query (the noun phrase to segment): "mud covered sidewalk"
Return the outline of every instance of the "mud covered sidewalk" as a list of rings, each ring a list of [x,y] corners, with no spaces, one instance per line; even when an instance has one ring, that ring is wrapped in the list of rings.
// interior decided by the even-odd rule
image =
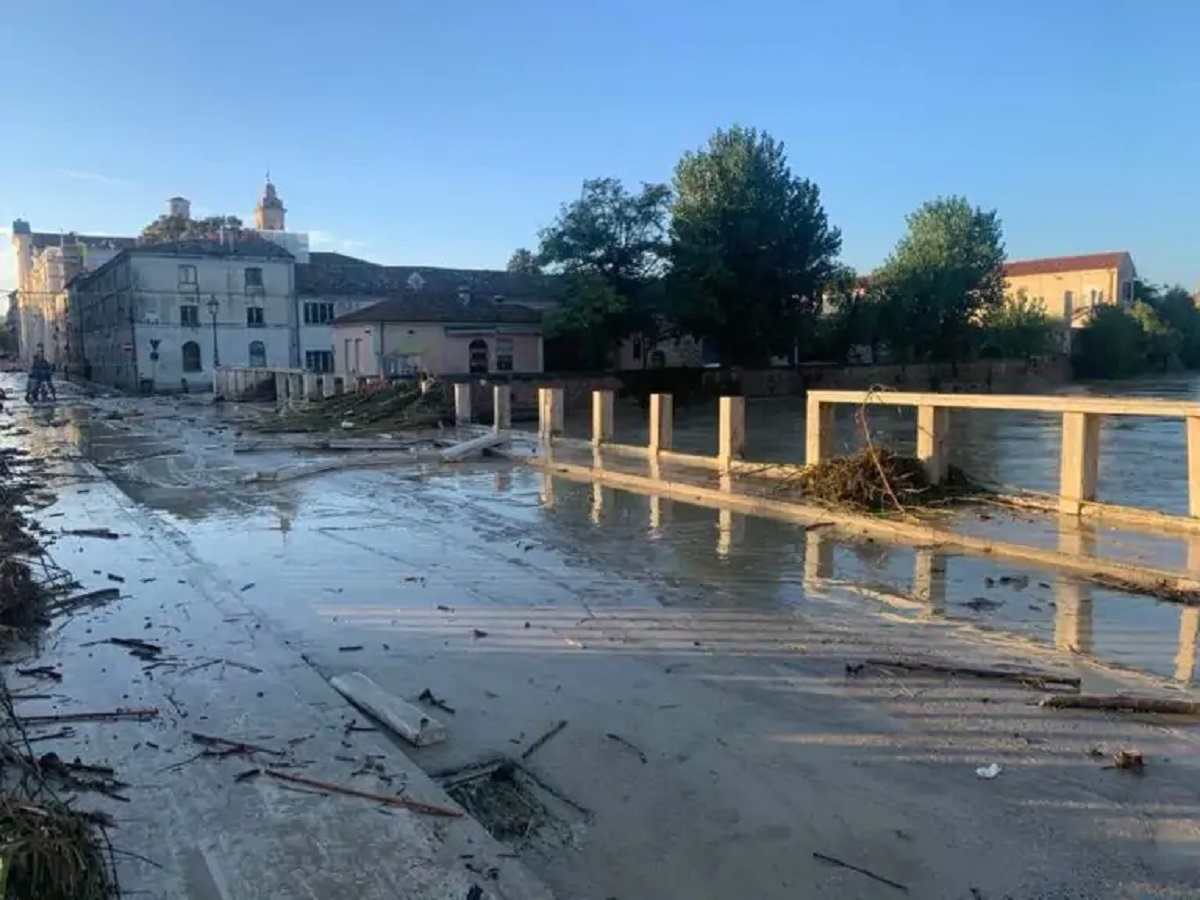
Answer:
[[[454,470],[346,470],[286,484],[246,484],[238,455],[227,419],[204,412],[113,420],[102,404],[77,426],[40,432],[45,448],[70,439],[93,459],[142,459],[113,467],[128,496],[103,481],[64,486],[40,520],[52,529],[109,528],[118,540],[61,535],[54,553],[88,588],[120,586],[120,600],[76,615],[54,633],[44,654],[19,665],[51,665],[64,679],[27,704],[30,715],[132,706],[159,709],[150,721],[72,724],[56,753],[116,769],[129,804],[101,794],[96,804],[117,817],[121,846],[153,861],[121,858],[125,885],[168,897],[319,896],[540,897],[531,870],[559,898],[939,898],[1195,897],[1200,888],[1194,862],[1200,831],[1196,718],[1043,708],[1041,697],[1126,691],[1184,700],[1195,695],[1178,684],[1008,632],[983,632],[984,614],[967,607],[988,580],[1024,578],[1031,593],[1052,574],[979,567],[946,577],[944,604],[975,617],[927,615],[916,585],[893,591],[884,605],[843,572],[880,548],[836,546],[842,577],[809,578],[810,532],[491,464]],[[359,671],[438,718],[450,732],[445,744],[404,751],[336,697],[325,679]],[[432,819],[354,798],[300,793],[262,773],[274,762],[303,777],[395,793],[465,809],[481,821]],[[193,732],[267,749],[196,743]]]

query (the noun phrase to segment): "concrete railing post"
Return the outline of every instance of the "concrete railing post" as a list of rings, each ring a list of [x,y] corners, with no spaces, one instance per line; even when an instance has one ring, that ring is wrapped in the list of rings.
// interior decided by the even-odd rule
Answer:
[[[511,429],[511,390],[509,384],[493,386],[493,429],[497,432]]]
[[[917,457],[923,464],[931,484],[938,485],[945,479],[948,469],[948,462],[945,445],[948,434],[949,410],[943,407],[919,406],[918,413]]]
[[[653,455],[663,450],[670,450],[673,440],[673,398],[672,394],[657,393],[650,395],[649,449]]]
[[[592,442],[597,445],[611,441],[614,435],[614,392],[606,390],[594,390],[592,394]]]
[[[721,397],[719,401],[719,435],[718,456],[720,467],[728,471],[734,461],[742,459],[745,454],[745,397]]]
[[[303,383],[303,395],[305,400],[310,402],[321,399],[320,379],[316,373],[305,373],[301,376]]]
[[[288,399],[289,381],[288,376],[282,372],[276,372],[274,375],[276,398],[278,402],[283,402]]]
[[[818,398],[810,396],[807,403],[806,428],[806,448],[805,465],[814,465],[827,460],[832,456],[834,441],[834,404],[821,402]]]
[[[1193,517],[1200,517],[1200,417],[1187,417],[1186,422],[1187,448],[1187,474],[1188,480],[1189,514]]]
[[[1060,513],[1077,516],[1081,513],[1083,502],[1094,501],[1096,494],[1101,416],[1096,413],[1064,412],[1062,422],[1060,481]]]
[[[564,410],[564,392],[562,388],[538,388],[539,423],[539,434],[545,437],[559,435],[563,432]]]
[[[455,383],[454,388],[454,396],[455,418],[456,424],[465,425],[471,423],[471,383]]]

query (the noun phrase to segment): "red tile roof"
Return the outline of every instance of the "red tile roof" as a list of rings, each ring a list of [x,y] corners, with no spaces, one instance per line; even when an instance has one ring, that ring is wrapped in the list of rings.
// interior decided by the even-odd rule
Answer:
[[[1124,251],[1007,262],[1004,266],[1005,277],[1018,277],[1042,274],[1058,274],[1068,272],[1117,268],[1128,254]]]

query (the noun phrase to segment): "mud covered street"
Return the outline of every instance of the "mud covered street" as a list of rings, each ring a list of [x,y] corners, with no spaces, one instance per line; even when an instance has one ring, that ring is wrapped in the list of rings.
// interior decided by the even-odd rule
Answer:
[[[72,398],[53,411],[14,408],[0,443],[69,458],[38,521],[55,535],[51,553],[88,590],[119,586],[120,599],[56,622],[38,650],[20,650],[12,660],[12,686],[38,684],[14,670],[47,665],[63,677],[19,706],[26,716],[122,708],[156,708],[151,720],[51,725],[34,734],[61,757],[112,767],[127,788],[94,804],[116,818],[122,886],[162,897],[403,897],[722,898],[734,897],[941,898],[1194,897],[1200,889],[1194,864],[1200,807],[1195,718],[1044,709],[1036,701],[1063,686],[994,676],[1017,668],[1080,681],[1084,691],[1195,699],[1180,650],[1179,607],[1099,589],[1089,596],[1086,636],[1067,604],[1082,588],[1054,574],[953,557],[940,561],[937,590],[910,580],[913,555],[819,534],[835,564],[815,568],[816,536],[799,528],[556,479],[501,461],[441,466],[419,459],[385,468],[342,468],[345,454],[296,452],[284,437],[253,436],[240,409],[211,407],[200,398],[129,400]],[[359,671],[445,725],[449,740],[423,749],[402,745],[348,705],[326,682]],[[437,817],[286,781],[271,771],[469,812],[465,818]],[[252,478],[329,462],[302,479]],[[1121,750],[1140,753],[1144,768],[1116,767]],[[195,734],[234,741],[213,747]]]

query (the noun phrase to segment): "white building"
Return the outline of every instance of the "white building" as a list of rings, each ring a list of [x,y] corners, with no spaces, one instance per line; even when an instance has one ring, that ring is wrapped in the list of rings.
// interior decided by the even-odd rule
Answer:
[[[294,367],[297,359],[293,257],[285,249],[250,232],[218,239],[129,247],[95,271],[75,279],[68,287],[72,354],[71,364],[89,380],[137,391],[210,390],[216,365]]]

